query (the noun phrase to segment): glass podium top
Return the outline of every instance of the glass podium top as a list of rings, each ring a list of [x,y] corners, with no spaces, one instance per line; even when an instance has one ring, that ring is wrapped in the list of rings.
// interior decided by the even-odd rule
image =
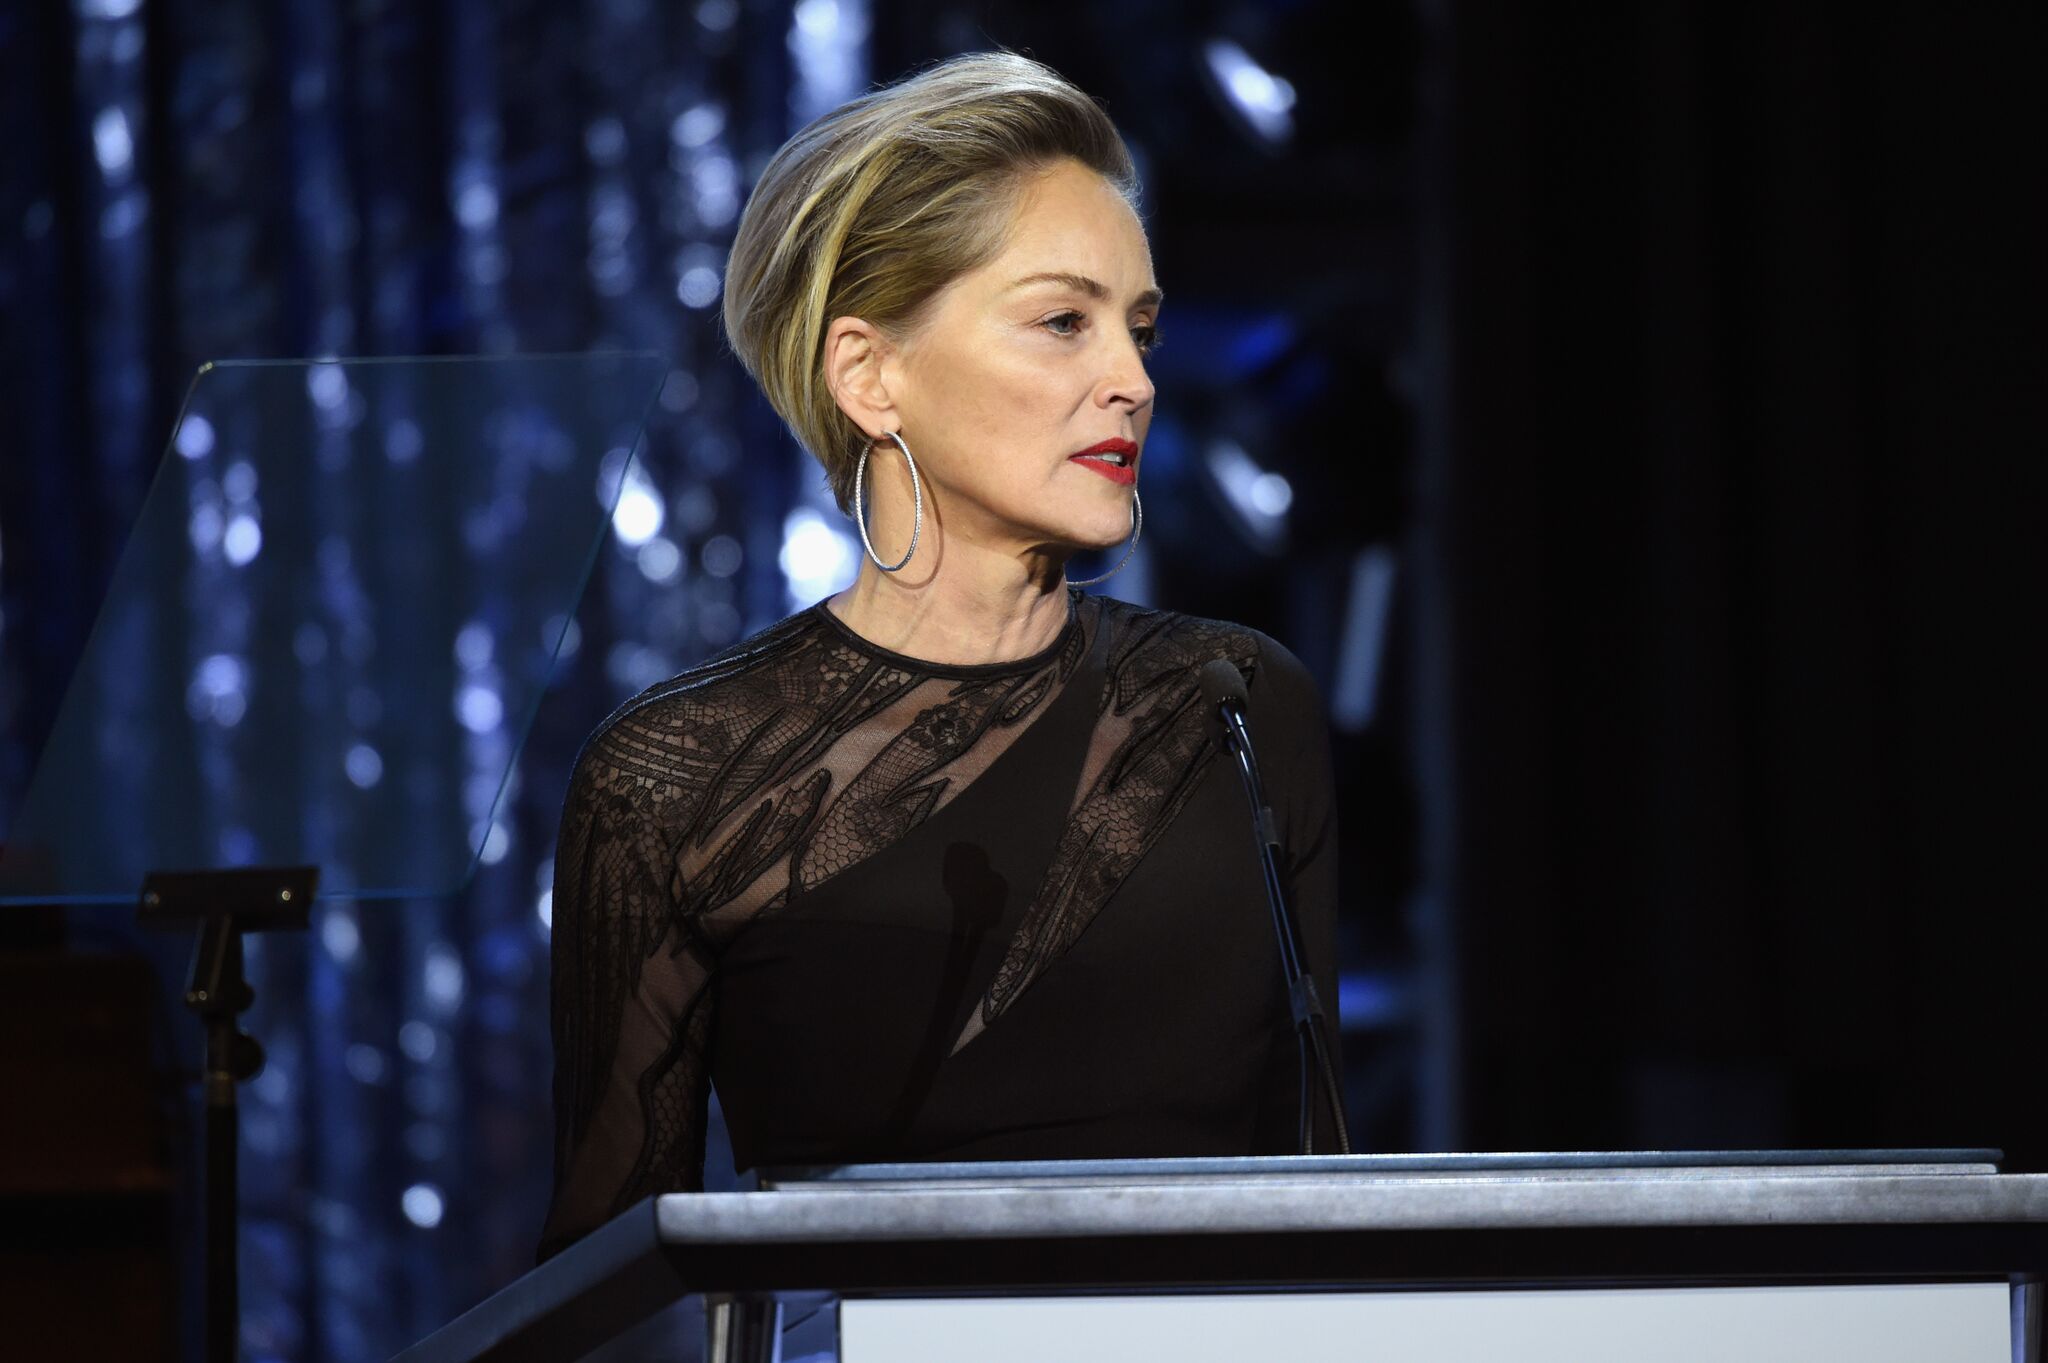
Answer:
[[[0,903],[133,902],[148,872],[316,865],[321,895],[373,898],[448,893],[466,884],[491,834],[494,814],[601,543],[668,363],[654,353],[208,363],[197,373],[20,806],[0,835]]]

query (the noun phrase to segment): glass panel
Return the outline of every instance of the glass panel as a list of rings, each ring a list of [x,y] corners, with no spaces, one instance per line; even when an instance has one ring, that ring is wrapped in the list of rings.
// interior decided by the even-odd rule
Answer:
[[[366,898],[448,893],[467,883],[612,514],[629,483],[633,451],[668,366],[654,353],[212,364],[199,370],[0,857],[0,902],[132,901],[146,871],[317,864],[322,894]]]

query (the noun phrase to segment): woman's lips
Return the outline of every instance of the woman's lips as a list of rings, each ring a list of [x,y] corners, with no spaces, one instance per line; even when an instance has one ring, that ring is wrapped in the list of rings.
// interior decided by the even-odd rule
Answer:
[[[1110,436],[1070,456],[1070,461],[1080,463],[1123,486],[1132,486],[1136,479],[1136,466],[1139,452],[1136,443],[1126,438]]]
[[[1088,455],[1074,455],[1068,462],[1076,463],[1102,475],[1121,485],[1130,486],[1136,482],[1136,467],[1132,464],[1119,465],[1101,458]]]

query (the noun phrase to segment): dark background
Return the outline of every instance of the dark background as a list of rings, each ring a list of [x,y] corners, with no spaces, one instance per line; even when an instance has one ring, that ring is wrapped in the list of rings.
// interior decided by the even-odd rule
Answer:
[[[395,1042],[416,1001],[421,933],[362,919],[363,960],[336,990],[318,930],[265,985],[253,1021],[283,1079],[250,1102],[277,1142],[244,1152],[245,1299],[250,1357],[382,1357],[522,1270],[546,1191],[545,937],[532,911],[570,758],[613,701],[796,608],[775,562],[791,509],[817,504],[817,479],[718,344],[711,312],[677,301],[678,272],[723,255],[717,156],[745,191],[767,154],[818,109],[933,58],[998,43],[1040,57],[1101,99],[1140,154],[1164,310],[1144,549],[1106,592],[1259,625],[1305,658],[1331,701],[1343,807],[1347,1100],[1361,1147],[1391,1151],[1995,1145],[2014,1169],[2048,1169],[2041,1085],[2039,471],[2046,441],[2039,6],[1251,4],[434,4],[90,2],[0,9],[0,719],[0,811],[20,796],[194,367],[207,358],[658,347],[694,377],[695,404],[658,418],[642,458],[690,562],[718,535],[745,546],[745,567],[664,587],[607,552],[522,762],[511,852],[462,902],[405,908],[459,948],[480,1007],[440,1023],[431,1063]],[[1259,137],[1208,82],[1206,44],[1228,38],[1295,89],[1288,138]],[[125,943],[116,918],[13,919],[7,965],[25,979]],[[165,1167],[189,1186],[191,1020],[158,1012]],[[1229,439],[1293,487],[1282,530],[1245,524],[1207,452]],[[80,1033],[16,1017],[7,1050],[64,1058]],[[677,151],[673,120],[714,105],[721,133]],[[439,1198],[431,1225],[402,1209],[421,1186]],[[495,211],[465,214],[462,189],[482,183]]]
[[[1438,578],[1437,731],[1449,772],[1438,808],[1460,964],[1464,1132],[1481,1146],[1992,1144],[2029,1169],[2048,1159],[2037,1070],[2042,950],[2034,584],[2042,566],[2033,515],[2044,443],[2039,112],[2028,93],[2039,25],[1978,11],[1655,5],[1541,25],[1510,7],[1459,28],[1433,238],[1445,277],[1438,460],[1424,459]]]

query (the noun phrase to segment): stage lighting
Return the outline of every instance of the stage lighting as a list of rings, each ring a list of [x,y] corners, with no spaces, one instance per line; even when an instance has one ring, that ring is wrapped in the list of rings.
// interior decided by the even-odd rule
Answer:
[[[1225,510],[1243,538],[1255,549],[1271,555],[1283,552],[1287,541],[1287,514],[1294,498],[1290,482],[1281,474],[1260,467],[1238,441],[1223,435],[1211,439],[1205,451],[1204,463]]]
[[[1292,139],[1295,92],[1290,82],[1267,71],[1239,44],[1227,38],[1215,38],[1204,43],[1202,68],[1212,90],[1231,119],[1261,145],[1277,151]]]

